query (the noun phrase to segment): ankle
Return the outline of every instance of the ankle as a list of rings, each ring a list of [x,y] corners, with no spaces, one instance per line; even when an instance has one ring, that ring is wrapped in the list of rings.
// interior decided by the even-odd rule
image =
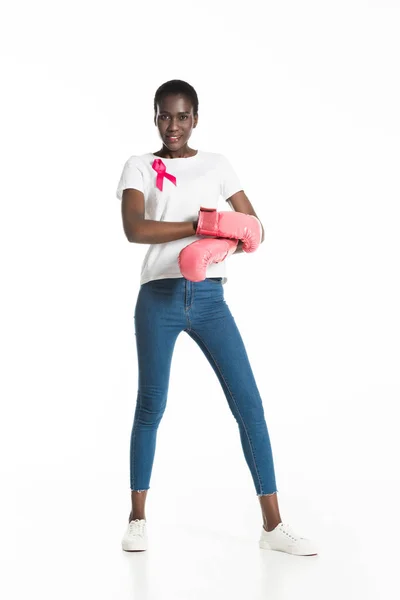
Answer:
[[[146,519],[145,515],[138,513],[133,513],[131,512],[129,516],[129,522],[130,522],[136,519],[142,520],[146,520]]]
[[[263,525],[264,531],[265,529],[268,533],[269,532],[275,529],[281,522],[281,521],[275,523],[269,524],[264,523]]]

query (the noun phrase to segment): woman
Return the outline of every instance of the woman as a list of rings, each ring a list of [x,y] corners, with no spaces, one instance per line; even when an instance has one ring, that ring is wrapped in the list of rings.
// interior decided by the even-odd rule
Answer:
[[[224,257],[207,259],[206,278],[200,281],[191,281],[183,276],[179,266],[182,250],[199,239],[199,207],[212,210],[217,217],[232,208],[238,220],[251,218],[260,225],[255,212],[228,160],[221,154],[195,150],[188,146],[189,139],[198,122],[198,97],[193,87],[182,80],[171,80],[158,87],[154,100],[154,121],[162,141],[162,148],[158,152],[130,157],[125,163],[116,194],[122,202],[123,231],[130,242],[150,245],[142,266],[141,283],[135,310],[135,325],[139,378],[137,402],[131,436],[130,457],[131,510],[128,526],[122,541],[124,551],[147,550],[145,505],[155,453],[157,429],[166,406],[171,362],[175,341],[183,330],[199,345],[218,377],[233,415],[238,424],[243,453],[251,473],[263,515],[263,526],[259,543],[260,547],[301,555],[317,554],[314,544],[309,540],[298,536],[289,525],[282,523],[279,510],[272,452],[262,403],[241,336],[224,298],[223,284],[227,281]],[[234,239],[237,253],[245,250],[242,234],[235,231],[222,235]],[[202,245],[211,245],[216,239],[202,237]]]

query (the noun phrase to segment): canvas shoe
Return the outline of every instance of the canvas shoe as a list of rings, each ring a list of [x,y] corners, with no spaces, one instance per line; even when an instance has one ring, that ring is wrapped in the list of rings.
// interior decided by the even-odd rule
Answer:
[[[146,519],[136,519],[131,521],[130,521],[128,525],[122,540],[122,546],[123,550],[128,551],[142,551],[147,550],[148,545],[147,542]]]
[[[292,554],[304,556],[317,555],[318,553],[316,545],[309,539],[301,537],[296,533],[294,531],[290,525],[280,522],[272,531],[267,532],[263,526],[259,542],[260,548],[280,551]]]

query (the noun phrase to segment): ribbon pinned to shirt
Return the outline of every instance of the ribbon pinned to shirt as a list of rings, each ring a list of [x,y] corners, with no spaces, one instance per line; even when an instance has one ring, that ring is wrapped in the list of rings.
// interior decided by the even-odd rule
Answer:
[[[157,172],[156,185],[162,192],[163,188],[163,181],[165,176],[169,180],[176,186],[176,177],[166,172],[166,167],[161,159],[155,159],[152,164],[152,168]]]

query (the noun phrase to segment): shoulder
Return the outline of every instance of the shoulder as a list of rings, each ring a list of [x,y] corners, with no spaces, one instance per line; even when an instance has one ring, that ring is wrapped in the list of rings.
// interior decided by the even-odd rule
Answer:
[[[152,170],[152,165],[154,161],[154,156],[150,153],[146,153],[144,154],[136,155],[132,155],[125,161],[124,169],[130,172],[137,171],[141,173],[141,175],[148,179]]]
[[[215,166],[225,169],[231,165],[230,161],[225,154],[218,152],[210,152],[202,151],[203,158],[207,161],[211,163]]]
[[[144,154],[142,155],[132,155],[126,160],[125,164],[131,166],[142,166],[146,164],[146,157],[152,156],[149,154]]]
[[[205,158],[209,158],[211,160],[220,160],[224,158],[224,155],[221,153],[217,152],[205,151],[201,151],[201,155]]]

